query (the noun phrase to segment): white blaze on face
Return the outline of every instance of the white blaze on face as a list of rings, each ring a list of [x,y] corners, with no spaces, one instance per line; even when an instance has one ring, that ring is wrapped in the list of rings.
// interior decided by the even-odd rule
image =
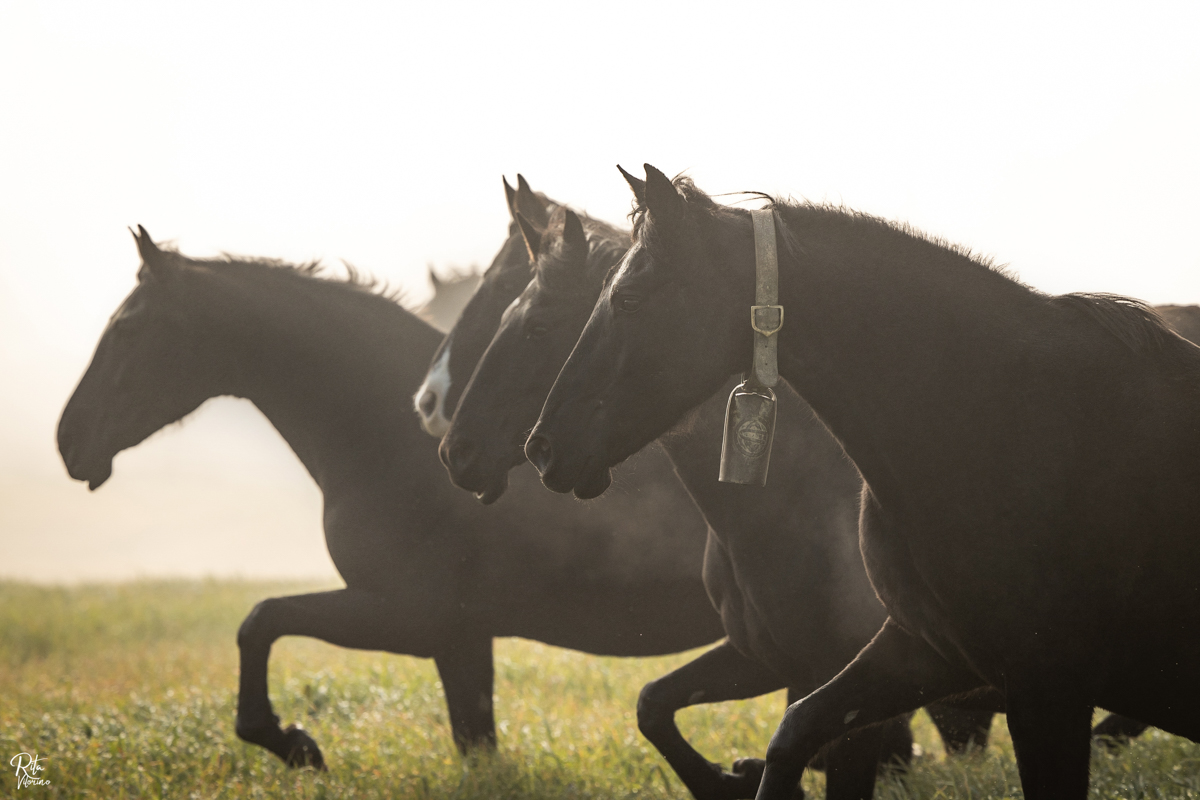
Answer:
[[[444,410],[445,398],[450,387],[451,379],[449,371],[450,342],[428,372],[425,380],[414,395],[414,406],[420,418],[423,429],[431,435],[440,438],[449,430],[450,420],[446,418]],[[428,393],[436,399],[423,402]]]

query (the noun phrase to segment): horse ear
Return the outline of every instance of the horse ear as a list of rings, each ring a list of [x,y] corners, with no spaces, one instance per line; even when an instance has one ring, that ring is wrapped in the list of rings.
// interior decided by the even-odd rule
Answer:
[[[516,199],[516,190],[507,182],[507,178],[502,176],[505,193],[506,202],[511,218],[515,221],[517,212]]]
[[[563,239],[564,247],[568,250],[587,254],[587,239],[580,219],[571,209],[565,209],[564,220]]]
[[[516,193],[516,207],[518,212],[540,229],[545,229],[549,222],[549,214],[546,204],[532,190],[522,174],[518,174],[518,185]]]
[[[537,259],[537,255],[541,245],[542,235],[540,231],[518,210],[516,218],[529,253],[531,262],[536,263]]]
[[[646,199],[645,203],[650,213],[657,221],[669,224],[673,224],[681,220],[684,212],[684,200],[668,177],[650,164],[644,164],[647,177],[645,188]]]
[[[143,265],[148,273],[156,277],[164,277],[168,266],[162,252],[156,245],[144,227],[139,224],[137,232],[130,230],[135,239]],[[139,279],[143,273],[139,271]]]
[[[629,185],[639,206],[645,204],[646,197],[645,193],[646,187],[646,182],[636,177],[625,170],[619,165],[616,166]]]
[[[431,264],[427,264],[427,270],[430,282],[436,292],[442,285],[442,282],[434,270]]]

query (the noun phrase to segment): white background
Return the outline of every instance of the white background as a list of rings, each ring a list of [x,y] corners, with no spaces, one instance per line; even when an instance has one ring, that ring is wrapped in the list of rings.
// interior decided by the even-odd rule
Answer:
[[[685,169],[710,193],[754,189],[840,203],[907,222],[1008,263],[1026,282],[1050,292],[1105,289],[1159,302],[1200,302],[1200,46],[1195,3],[456,3],[31,3],[0,0],[0,575],[51,581],[155,575],[325,575],[332,571],[319,532],[319,493],[269,425],[245,402],[223,399],[117,459],[113,479],[94,495],[68,479],[54,448],[54,425],[110,313],[133,285],[137,259],[126,226],[140,224],[194,256],[228,252],[352,263],[409,288],[413,302],[428,293],[424,269],[487,264],[506,231],[500,176],[523,172],[536,189],[617,222],[628,212],[630,195],[613,166],[652,163],[672,175]]]

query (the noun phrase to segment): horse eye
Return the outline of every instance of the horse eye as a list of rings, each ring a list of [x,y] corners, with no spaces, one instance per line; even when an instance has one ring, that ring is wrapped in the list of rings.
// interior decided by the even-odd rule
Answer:
[[[637,312],[640,308],[642,302],[640,298],[632,297],[621,298],[619,302],[619,308],[622,312],[631,314]]]
[[[530,326],[526,330],[526,339],[541,339],[548,333],[548,327],[540,324]]]

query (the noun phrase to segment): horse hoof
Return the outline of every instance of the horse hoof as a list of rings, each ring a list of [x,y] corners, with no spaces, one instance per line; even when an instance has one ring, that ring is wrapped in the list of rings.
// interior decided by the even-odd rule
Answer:
[[[759,759],[751,759],[747,758],[734,761],[730,772],[722,773],[723,782],[729,798],[754,798],[757,794],[764,769],[764,762]]]
[[[732,767],[732,774],[749,779],[760,781],[765,769],[765,762],[761,759],[745,758],[735,760]]]
[[[281,755],[288,766],[297,768],[311,767],[319,771],[327,771],[323,756],[317,744],[302,727],[292,724],[283,730],[283,751]]]

